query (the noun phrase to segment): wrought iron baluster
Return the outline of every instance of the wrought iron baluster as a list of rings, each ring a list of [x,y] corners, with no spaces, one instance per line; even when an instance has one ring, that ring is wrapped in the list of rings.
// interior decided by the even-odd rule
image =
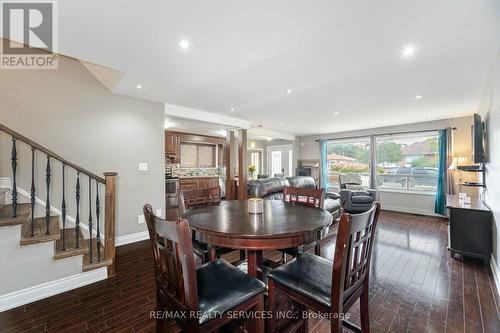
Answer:
[[[51,175],[50,160],[50,156],[47,155],[46,179],[46,187],[47,191],[45,213],[46,235],[50,235],[50,187]]]
[[[96,244],[97,250],[97,259],[99,263],[101,261],[100,250],[101,246],[100,231],[100,220],[99,222],[100,215],[100,211],[99,192],[99,183],[96,179],[96,220],[97,226],[96,230],[97,234]]]
[[[79,248],[79,242],[80,222],[80,215],[79,211],[80,195],[80,174],[78,171],[77,175],[76,192],[76,211],[77,209],[76,218],[76,224],[75,228],[76,236],[76,244],[75,248]]]
[[[17,186],[16,182],[17,162],[17,155],[16,140],[13,136],[12,141],[11,163],[12,169],[13,178],[12,193],[12,216],[13,218],[17,217]]]
[[[65,164],[63,164],[62,167],[62,202],[61,206],[62,212],[62,222],[63,226],[62,241],[62,251],[66,251],[65,242],[65,237],[66,217],[66,210],[65,191]]]
[[[92,180],[89,176],[89,220],[88,218],[89,234],[90,241],[89,256],[90,256],[89,263],[93,263],[93,251],[92,232],[92,210],[91,203],[92,205],[91,190],[92,186],[91,182]]]
[[[31,154],[32,162],[31,169],[32,167],[31,174],[31,188],[30,193],[31,213],[31,237],[34,237],[34,229],[35,201],[35,195],[36,191],[35,184],[35,148],[31,146]]]

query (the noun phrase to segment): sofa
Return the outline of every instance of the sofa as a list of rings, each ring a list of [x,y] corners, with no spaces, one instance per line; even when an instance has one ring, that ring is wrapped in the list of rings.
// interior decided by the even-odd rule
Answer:
[[[286,178],[278,177],[264,179],[250,180],[248,183],[248,193],[249,197],[266,199],[271,200],[283,200],[283,189],[285,186],[302,188],[317,188],[314,178],[307,176],[295,176]],[[334,219],[336,219],[340,217],[341,202],[340,197],[337,193],[326,193],[323,208],[331,213]]]

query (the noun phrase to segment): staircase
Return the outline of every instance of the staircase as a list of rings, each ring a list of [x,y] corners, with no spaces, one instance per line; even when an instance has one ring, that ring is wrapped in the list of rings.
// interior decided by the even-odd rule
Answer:
[[[105,173],[103,178],[92,173],[65,159],[39,144],[0,124],[0,134],[6,134],[11,137],[12,147],[9,158],[11,162],[11,172],[9,176],[13,185],[9,188],[0,188],[0,235],[4,227],[15,226],[20,226],[20,246],[24,247],[42,243],[52,242],[54,250],[53,257],[55,261],[71,257],[83,256],[82,265],[83,272],[107,266],[108,278],[115,275],[115,188],[116,173],[112,172]],[[18,187],[18,153],[21,149],[25,149],[31,157],[31,173],[25,180],[31,178],[30,191]],[[45,187],[37,192],[36,183],[40,187],[40,179],[36,179],[37,171],[35,167],[35,160],[39,160],[42,155],[47,164],[43,166],[45,174]],[[76,202],[75,218],[70,217],[67,207],[68,199],[65,192],[74,192],[75,194],[71,199],[72,204]],[[71,191],[67,189],[67,176],[76,175],[76,186]],[[85,203],[81,197],[81,181],[87,181],[88,185]],[[29,203],[20,203],[18,192],[29,193]],[[58,207],[50,201],[56,192],[62,199]],[[84,224],[80,217],[83,207],[88,215],[88,223]],[[62,187],[58,188],[51,187],[56,176],[62,181]],[[45,214],[40,214],[40,208],[41,196],[45,199],[43,210]],[[63,172],[57,175],[52,172],[56,166]],[[104,206],[99,195],[103,191],[104,200]],[[82,228],[88,231],[87,236],[82,232]]]

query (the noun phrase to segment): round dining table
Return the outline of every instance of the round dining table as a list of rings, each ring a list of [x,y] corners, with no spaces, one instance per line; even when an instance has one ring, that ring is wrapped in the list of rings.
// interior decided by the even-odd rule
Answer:
[[[264,250],[293,248],[315,242],[325,236],[333,220],[332,215],[324,209],[308,207],[302,205],[284,202],[280,200],[264,200],[263,204],[264,208],[262,214],[253,214],[248,211],[248,200],[231,200],[229,201],[222,201],[219,205],[207,206],[188,211],[184,216],[188,221],[192,229],[196,230],[200,241],[209,245],[223,247],[247,251],[248,274],[252,276],[262,278],[262,255]],[[215,259],[215,251],[211,251],[211,260]]]

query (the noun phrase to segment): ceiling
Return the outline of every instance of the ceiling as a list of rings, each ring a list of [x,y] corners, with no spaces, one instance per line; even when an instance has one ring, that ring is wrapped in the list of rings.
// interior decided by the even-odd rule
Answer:
[[[301,0],[249,1],[218,0],[208,1],[183,0],[179,1],[75,0],[59,2],[60,52],[90,62],[122,71],[124,75],[113,90],[118,93],[172,104],[243,119],[269,130],[298,135],[316,134],[393,125],[468,115],[476,110],[499,43],[500,33],[500,2],[495,0],[409,0],[347,1],[318,0],[313,2]],[[410,43],[416,48],[416,55],[411,58],[402,58],[401,49]],[[191,45],[186,51],[178,46],[181,39],[187,39]],[[413,99],[417,95],[424,95],[422,99]]]

